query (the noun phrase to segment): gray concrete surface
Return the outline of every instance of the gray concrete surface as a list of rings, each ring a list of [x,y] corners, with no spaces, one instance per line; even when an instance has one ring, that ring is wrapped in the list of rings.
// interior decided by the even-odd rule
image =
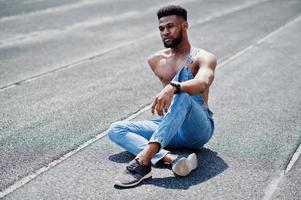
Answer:
[[[210,106],[215,113],[216,129],[215,135],[206,148],[198,152],[200,168],[187,178],[175,178],[169,169],[154,169],[154,178],[139,187],[129,190],[117,190],[112,187],[115,174],[120,172],[132,156],[108,141],[106,137],[81,151],[8,195],[6,199],[130,199],[136,196],[151,199],[155,196],[166,199],[263,199],[270,189],[271,182],[283,171],[300,142],[301,86],[299,78],[300,72],[300,38],[301,23],[299,18],[301,7],[301,2],[297,0],[282,1],[278,0],[262,1],[180,1],[190,12],[190,36],[192,44],[216,53],[221,63],[250,45],[248,50],[218,68],[210,97]],[[125,118],[150,103],[155,94],[160,90],[160,84],[146,65],[146,56],[163,47],[157,32],[156,9],[162,2],[137,1],[130,3],[126,1],[83,1],[71,2],[65,1],[60,3],[46,4],[36,2],[40,7],[23,7],[23,11],[18,10],[19,2],[11,2],[10,10],[0,21],[0,83],[2,90],[0,94],[0,155],[1,159],[0,190],[4,191],[23,177],[29,175],[103,131],[113,122]],[[300,159],[290,172],[284,175],[271,198],[284,199],[300,199]],[[147,119],[151,118],[149,111],[142,114],[138,119]],[[22,26],[26,21],[28,26]]]

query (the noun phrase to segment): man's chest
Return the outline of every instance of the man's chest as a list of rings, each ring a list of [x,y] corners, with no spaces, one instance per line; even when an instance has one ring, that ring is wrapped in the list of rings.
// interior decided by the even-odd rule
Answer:
[[[188,63],[184,61],[173,62],[163,61],[161,62],[160,62],[156,69],[155,73],[161,81],[162,83],[167,84],[172,80],[177,73],[179,71],[185,66],[187,66],[191,70],[193,77],[197,73],[198,69],[197,65],[194,63]]]

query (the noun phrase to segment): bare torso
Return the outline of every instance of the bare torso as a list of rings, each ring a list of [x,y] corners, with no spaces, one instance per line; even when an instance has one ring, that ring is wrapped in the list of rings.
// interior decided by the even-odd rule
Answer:
[[[205,52],[204,50],[200,50],[197,54],[197,55],[193,57],[193,62],[191,63],[187,62],[185,56],[181,56],[173,55],[170,49],[165,49],[160,51],[155,54],[153,59],[155,60],[156,66],[153,70],[155,74],[160,80],[164,88],[170,82],[177,73],[178,71],[182,69],[182,67],[187,66],[191,71],[194,78],[198,71],[202,66],[198,58],[199,57]],[[205,102],[208,104],[209,88],[202,93],[201,94],[203,97]]]

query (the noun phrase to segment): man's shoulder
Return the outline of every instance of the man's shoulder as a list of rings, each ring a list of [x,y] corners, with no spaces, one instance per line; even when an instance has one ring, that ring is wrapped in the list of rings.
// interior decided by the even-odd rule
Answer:
[[[154,53],[148,57],[148,62],[151,67],[153,67],[161,60],[167,58],[167,57],[170,53],[170,49],[164,49],[160,50]]]
[[[156,52],[151,55],[150,55],[148,59],[152,59],[152,60],[156,59],[160,59],[165,58],[170,54],[170,49],[163,49],[161,50],[160,50]]]
[[[214,56],[215,55],[211,52],[210,52],[207,50],[200,48],[196,47],[192,47],[192,52],[195,53],[196,56],[205,56],[210,55]]]
[[[196,59],[200,64],[201,65],[202,63],[206,63],[210,66],[213,66],[210,68],[215,68],[217,61],[217,57],[212,53],[204,49],[198,48],[197,47]]]

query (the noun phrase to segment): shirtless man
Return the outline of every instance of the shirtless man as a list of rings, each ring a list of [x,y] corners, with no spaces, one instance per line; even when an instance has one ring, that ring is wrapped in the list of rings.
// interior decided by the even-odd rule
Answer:
[[[212,113],[208,107],[208,102],[209,88],[214,78],[214,73],[216,65],[216,57],[207,51],[192,47],[189,42],[187,32],[188,26],[186,10],[180,6],[172,5],[160,8],[157,13],[159,24],[159,29],[161,37],[166,48],[150,56],[148,60],[149,65],[156,76],[158,76],[163,85],[163,89],[154,99],[152,103],[151,110],[153,114],[157,113],[158,117],[152,120],[143,121],[119,122],[113,123],[110,128],[108,134],[111,140],[136,156],[134,160],[129,163],[124,172],[115,182],[115,186],[124,187],[131,187],[135,186],[144,180],[151,177],[151,164],[156,165],[160,163],[170,164],[174,173],[179,176],[187,176],[193,170],[197,168],[197,158],[195,153],[189,155],[187,158],[173,154],[166,149],[176,149],[183,148],[198,149],[202,148],[204,144],[208,142],[212,135],[214,130],[214,123],[212,117]]]

